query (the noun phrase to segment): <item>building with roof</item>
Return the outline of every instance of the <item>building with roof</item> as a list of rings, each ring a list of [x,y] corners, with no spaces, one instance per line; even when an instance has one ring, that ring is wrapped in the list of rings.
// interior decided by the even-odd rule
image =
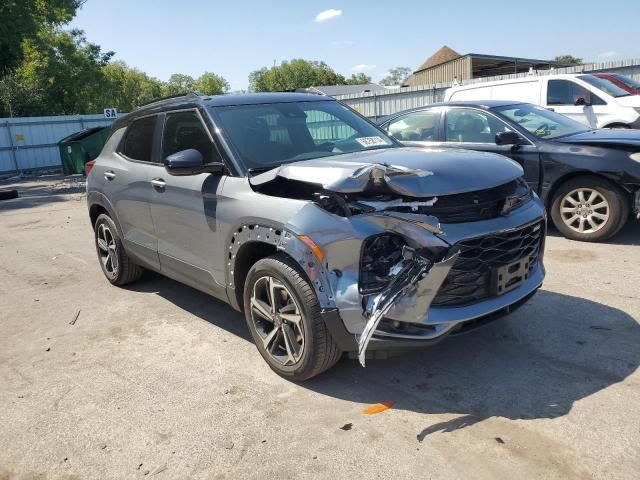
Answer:
[[[297,89],[296,91],[299,92],[322,94],[330,96],[335,96],[362,93],[385,92],[385,87],[374,83],[367,83],[369,84],[349,85],[340,85],[318,86]]]
[[[425,85],[467,80],[484,77],[526,72],[533,68],[533,70],[547,70],[553,67],[562,67],[567,65],[548,60],[544,60],[470,53],[462,55],[445,45],[429,58],[404,82],[404,86]]]

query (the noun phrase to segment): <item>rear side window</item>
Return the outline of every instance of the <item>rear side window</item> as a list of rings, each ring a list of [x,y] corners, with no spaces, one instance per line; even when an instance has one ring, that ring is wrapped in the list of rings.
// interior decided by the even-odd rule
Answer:
[[[164,128],[162,144],[162,158],[187,149],[196,149],[201,153],[205,163],[210,163],[213,158],[213,145],[197,113],[193,111],[183,111],[185,112],[167,113]]]
[[[157,116],[151,116],[136,120],[127,128],[124,139],[119,148],[118,152],[133,160],[148,162],[152,162],[153,137],[156,124]]]

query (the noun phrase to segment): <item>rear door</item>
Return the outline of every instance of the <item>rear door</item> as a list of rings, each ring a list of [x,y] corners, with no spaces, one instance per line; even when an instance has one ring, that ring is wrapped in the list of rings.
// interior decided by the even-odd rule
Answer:
[[[508,157],[516,161],[523,167],[527,183],[537,192],[539,187],[540,165],[538,148],[532,144],[515,146],[509,145],[496,145],[495,136],[499,133],[512,130],[507,123],[485,110],[463,107],[449,107],[444,113],[444,118],[442,122],[442,141],[438,146],[461,148],[500,154]]]
[[[217,227],[216,211],[218,195],[224,183],[225,176],[206,173],[183,176],[170,176],[164,168],[159,168],[153,178],[153,191],[151,197],[151,211],[158,240],[158,250],[162,272],[168,276],[218,297],[225,299],[223,255],[220,251],[224,243]],[[219,160],[213,141],[196,108],[165,113],[163,120],[162,137],[159,147],[162,160],[175,152],[193,148],[201,152],[205,161]]]
[[[151,180],[154,168],[154,139],[157,135],[158,115],[151,115],[134,120],[126,129],[112,158],[108,158],[101,173],[105,179],[104,186],[105,194],[112,201],[117,219],[121,227],[126,251],[150,268],[159,269],[159,261],[157,253],[157,241],[153,224],[149,202],[152,192]]]

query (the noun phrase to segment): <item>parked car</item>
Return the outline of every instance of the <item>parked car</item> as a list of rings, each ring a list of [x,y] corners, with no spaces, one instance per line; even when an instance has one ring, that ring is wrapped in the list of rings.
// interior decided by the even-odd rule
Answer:
[[[431,344],[450,334],[461,333],[515,309],[538,290],[544,278],[543,252],[546,223],[543,205],[522,178],[523,168],[500,155],[466,151],[431,151],[403,147],[371,122],[335,100],[316,94],[255,94],[206,97],[190,95],[149,104],[114,122],[111,135],[87,177],[88,207],[101,269],[110,283],[121,286],[138,279],[147,268],[206,292],[242,311],[257,348],[271,368],[284,377],[307,380],[332,366],[345,351],[357,355],[363,365],[368,354]]]
[[[507,100],[537,104],[573,119],[591,128],[640,128],[640,97],[633,95],[608,81],[589,74],[559,74],[544,76],[531,76],[501,81],[477,83],[450,88],[445,93],[445,101],[466,101],[478,103],[485,100]]]
[[[615,73],[597,73],[593,76],[603,79],[607,80],[613,83],[624,90],[633,95],[640,95],[640,82],[637,81],[627,76],[622,75]]]
[[[603,241],[615,235],[628,220],[630,210],[640,217],[640,132],[634,130],[608,129],[593,130],[569,118],[536,105],[506,101],[487,100],[476,102],[452,102],[433,105],[397,113],[382,119],[378,122],[386,131],[406,145],[458,148],[497,153],[510,157],[524,167],[525,179],[546,205],[557,228],[567,238],[586,241]]]

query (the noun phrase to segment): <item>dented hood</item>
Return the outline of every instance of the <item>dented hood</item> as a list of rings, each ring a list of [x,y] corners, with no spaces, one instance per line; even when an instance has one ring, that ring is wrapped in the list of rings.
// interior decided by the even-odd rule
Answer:
[[[251,178],[251,184],[257,186],[273,181],[279,177],[319,185],[324,189],[341,193],[352,193],[363,192],[375,185],[379,188],[383,186],[391,193],[412,197],[421,197],[453,194],[490,188],[509,182],[523,175],[523,170],[517,163],[500,155],[488,153],[454,149],[430,149],[407,147],[402,147],[346,154],[285,164]]]

